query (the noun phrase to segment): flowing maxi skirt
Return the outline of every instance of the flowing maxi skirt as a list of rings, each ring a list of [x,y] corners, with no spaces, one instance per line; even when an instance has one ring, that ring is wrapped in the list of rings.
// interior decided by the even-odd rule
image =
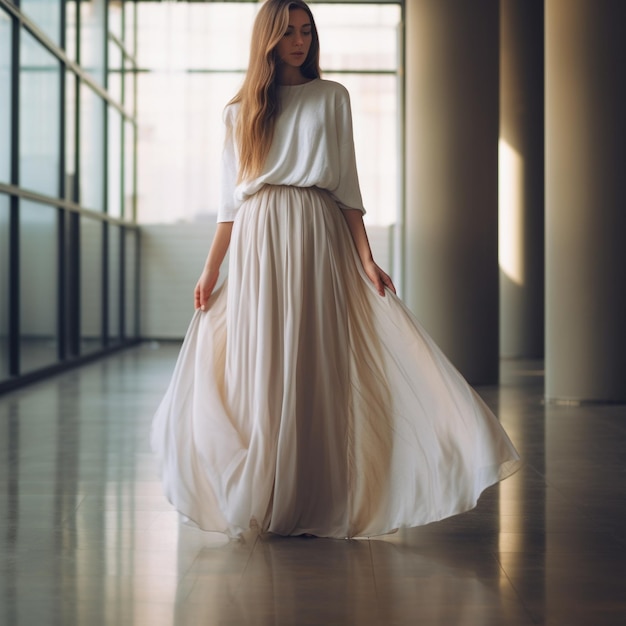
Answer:
[[[435,344],[398,297],[389,292],[381,298],[364,273],[341,210],[328,192],[315,188],[266,186],[243,203],[233,224],[227,281],[210,297],[208,312],[195,311],[168,389],[152,423],[152,445],[159,458],[165,494],[178,511],[202,529],[236,535],[255,525],[264,531],[287,535],[308,533],[328,537],[373,536],[432,522],[473,508],[482,490],[518,470],[520,458],[497,419]]]

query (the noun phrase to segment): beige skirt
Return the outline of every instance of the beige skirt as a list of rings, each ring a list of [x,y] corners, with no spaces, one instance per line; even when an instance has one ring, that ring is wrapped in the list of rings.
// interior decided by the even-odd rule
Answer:
[[[194,313],[169,387],[153,421],[152,444],[160,459],[166,496],[183,515],[201,528],[236,535],[252,526],[282,535],[309,534],[331,537],[371,536],[435,521],[473,508],[482,490],[514,472],[521,465],[518,454],[495,416],[445,357],[401,301],[389,291],[382,298],[364,274],[342,212],[329,193],[315,188],[266,186],[242,205],[233,226],[227,281],[211,296],[208,311]]]

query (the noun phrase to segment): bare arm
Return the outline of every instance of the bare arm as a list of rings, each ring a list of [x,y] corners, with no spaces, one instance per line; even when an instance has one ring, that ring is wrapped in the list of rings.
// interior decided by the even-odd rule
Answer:
[[[374,285],[381,296],[385,295],[384,286],[388,287],[393,293],[397,293],[390,277],[374,262],[363,220],[361,211],[356,209],[343,209],[342,212],[349,228],[353,240],[364,270],[371,281]]]
[[[229,246],[232,232],[233,222],[219,222],[202,273],[196,285],[194,292],[194,308],[205,310],[207,302],[218,280],[220,267],[223,261]]]

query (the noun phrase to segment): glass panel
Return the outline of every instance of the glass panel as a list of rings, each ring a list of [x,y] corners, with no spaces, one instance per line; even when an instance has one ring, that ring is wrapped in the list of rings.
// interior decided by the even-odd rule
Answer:
[[[122,62],[123,56],[120,47],[113,41],[109,41],[109,55],[108,84],[107,89],[112,98],[120,104],[122,101]]]
[[[135,217],[134,205],[135,201],[135,189],[134,185],[135,173],[135,126],[126,120],[124,129],[124,218],[128,221],[134,221]]]
[[[10,208],[9,197],[4,194],[0,194],[0,381],[9,377],[9,350],[8,342],[9,334],[9,320],[8,318],[9,310],[9,228]]]
[[[11,119],[11,62],[12,40],[12,27],[11,20],[4,10],[0,9],[0,182],[10,182]]]
[[[21,200],[19,216],[20,308],[20,373],[26,373],[57,362],[58,247],[58,234],[57,209],[31,201]]]
[[[54,196],[58,195],[59,165],[60,67],[58,61],[23,28],[21,35],[20,82],[20,185],[41,193]]]
[[[138,286],[136,273],[137,265],[137,231],[129,228],[125,233],[124,245],[125,245],[125,335],[128,338],[135,338],[137,335],[136,315],[137,293]]]
[[[248,65],[249,44],[253,21],[259,7],[252,3],[175,3],[159,4],[152,2],[138,2],[137,6],[138,16],[138,31],[137,62],[139,67],[155,70],[218,69],[223,70],[244,70]]]
[[[124,3],[124,17],[125,21],[124,28],[124,41],[125,47],[129,54],[135,57],[136,51],[136,31],[135,27],[137,19],[137,11],[136,7],[138,3],[126,0]]]
[[[220,168],[223,140],[223,108],[240,83],[241,75],[234,73],[198,74],[169,74],[156,72],[139,74],[139,86],[142,96],[139,100],[138,118],[142,120],[142,128],[149,128],[150,132],[140,132],[138,143],[138,172],[137,176],[138,220],[142,223],[169,223],[183,220],[214,219],[217,212]],[[169,87],[180,95],[176,98],[161,97]]]
[[[320,62],[323,70],[396,70],[399,56],[398,48],[401,13],[399,5],[367,5],[361,4],[357,6],[325,4],[312,6],[320,38]]]
[[[91,0],[87,2],[80,2],[80,63],[84,70],[96,81],[104,86],[105,53],[105,0]]]
[[[103,226],[102,222],[85,216],[81,216],[80,223],[80,304],[81,354],[97,351],[102,348],[102,306]]]
[[[78,201],[76,174],[76,95],[77,78],[70,70],[66,74],[66,92],[65,96],[66,106],[66,128],[65,165],[65,196],[67,200]]]
[[[108,249],[108,263],[109,281],[108,298],[109,306],[108,329],[109,343],[114,344],[120,342],[120,303],[121,299],[120,286],[120,257],[121,235],[121,227],[111,224],[109,226]]]
[[[60,34],[62,1],[58,0],[20,0],[20,8],[56,45],[60,45]]]
[[[103,211],[104,145],[103,137],[104,125],[104,102],[93,90],[83,83],[81,86],[80,125],[80,202],[83,207],[98,211]]]
[[[122,42],[123,37],[122,28],[122,0],[108,0],[109,4],[109,13],[108,17],[109,21],[109,32]]]
[[[117,218],[121,217],[122,192],[121,188],[122,168],[122,146],[121,142],[122,138],[122,115],[113,107],[109,105],[108,112],[108,135],[109,133],[108,143],[108,214]]]
[[[65,0],[66,22],[66,40],[65,45],[66,53],[70,60],[77,61],[77,4],[76,0]]]

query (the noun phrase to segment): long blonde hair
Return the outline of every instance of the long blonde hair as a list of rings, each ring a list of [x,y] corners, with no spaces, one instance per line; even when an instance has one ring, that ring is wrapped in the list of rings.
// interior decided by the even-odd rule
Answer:
[[[261,172],[273,138],[275,119],[279,111],[277,75],[278,58],[275,49],[289,27],[289,9],[303,9],[309,16],[312,29],[312,39],[308,54],[300,69],[303,76],[312,79],[320,77],[319,58],[319,39],[313,16],[309,7],[303,0],[267,0],[260,9],[253,26],[249,64],[243,84],[229,104],[240,103],[234,135],[239,151],[239,167],[238,182],[255,177]]]

